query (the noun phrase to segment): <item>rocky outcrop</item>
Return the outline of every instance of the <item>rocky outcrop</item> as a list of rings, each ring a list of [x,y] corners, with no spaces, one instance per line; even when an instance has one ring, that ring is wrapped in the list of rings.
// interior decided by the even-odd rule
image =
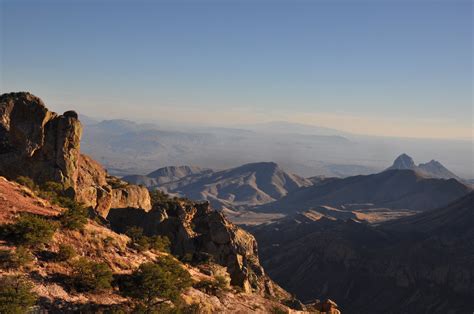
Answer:
[[[113,229],[123,232],[130,226],[140,226],[147,235],[165,235],[171,240],[173,254],[196,261],[209,260],[226,267],[231,279],[231,284],[240,287],[245,291],[254,291],[270,295],[278,294],[281,289],[274,284],[265,274],[259,263],[256,240],[252,235],[231,223],[219,212],[212,210],[208,202],[197,203],[183,200],[170,200],[164,203],[156,205],[150,212],[140,211],[132,209],[112,209],[107,217]]]
[[[0,172],[7,177],[16,177],[22,175],[32,177],[38,182],[54,181],[61,182],[65,187],[75,189],[78,175],[78,162],[80,151],[80,140],[82,132],[82,128],[76,113],[72,111],[68,111],[61,115],[49,111],[39,98],[29,93],[8,93],[0,96]]]
[[[8,178],[13,179],[19,176],[26,176],[41,184],[48,181],[60,182],[78,201],[92,207],[105,217],[111,207],[133,207],[147,210],[152,209],[149,194],[146,188],[128,184],[113,177],[109,177],[101,165],[90,158],[80,154],[80,141],[82,133],[82,127],[77,115],[74,111],[67,111],[61,116],[47,109],[41,99],[29,93],[21,92],[0,95],[0,174]]]
[[[101,216],[105,218],[111,208],[125,208],[129,207],[136,208],[140,208],[147,210],[151,210],[151,202],[148,190],[144,187],[129,184],[114,177],[108,176],[102,166],[91,158],[85,155],[81,155],[79,159],[79,172],[77,184],[77,200],[85,204],[94,208]]]

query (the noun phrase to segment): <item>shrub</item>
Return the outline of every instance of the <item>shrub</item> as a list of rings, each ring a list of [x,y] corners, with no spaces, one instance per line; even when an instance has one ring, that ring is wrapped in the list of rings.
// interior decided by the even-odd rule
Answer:
[[[111,288],[111,283],[113,278],[113,274],[110,268],[107,264],[103,263],[99,263],[89,260],[85,258],[81,258],[73,264],[72,285],[79,291],[98,291],[105,290]]]
[[[228,286],[226,278],[222,276],[215,276],[214,280],[202,280],[194,284],[194,287],[210,295],[217,295],[219,291],[223,291],[227,290]]]
[[[66,229],[73,230],[83,230],[85,225],[88,220],[88,210],[84,207],[78,204],[74,204],[67,209],[60,217],[60,222],[62,227]]]
[[[24,186],[29,188],[29,189],[33,191],[37,189],[35,182],[30,178],[25,176],[20,176],[16,178],[16,182]]]
[[[184,289],[190,286],[192,282],[189,273],[182,267],[180,263],[170,257],[166,256],[153,263],[144,263],[131,275],[129,279],[122,283],[120,289],[123,294],[138,300],[149,310],[156,310],[156,307],[168,301],[177,302],[180,298],[180,292]]]
[[[169,237],[156,235],[157,236],[150,237],[149,240],[149,245],[150,249],[155,250],[162,252],[170,252],[170,242]]]
[[[57,195],[61,195],[61,197],[64,193],[64,188],[63,184],[57,182],[51,181],[49,181],[40,186],[42,191],[55,193]]]
[[[131,239],[129,246],[136,248],[139,252],[145,251],[151,249],[163,252],[169,252],[170,244],[169,239],[165,236],[160,236],[158,235],[150,237],[144,235],[142,228],[136,226],[132,226],[127,229],[126,233]]]
[[[27,266],[34,260],[34,258],[30,251],[25,248],[20,246],[21,247],[17,247],[15,251],[11,250],[0,250],[0,267],[4,269],[18,269]]]
[[[2,232],[5,237],[6,238],[14,243],[31,247],[37,247],[51,240],[57,228],[57,223],[39,216],[29,214],[25,214],[20,216],[20,217],[15,223],[4,225]]]
[[[36,294],[32,292],[32,288],[31,284],[21,277],[17,276],[6,276],[4,277],[0,277],[0,313],[27,313],[29,308],[35,304],[37,298]]]
[[[71,259],[76,256],[76,252],[74,248],[71,246],[63,244],[61,244],[58,251],[56,255],[56,260],[62,262],[67,261]]]

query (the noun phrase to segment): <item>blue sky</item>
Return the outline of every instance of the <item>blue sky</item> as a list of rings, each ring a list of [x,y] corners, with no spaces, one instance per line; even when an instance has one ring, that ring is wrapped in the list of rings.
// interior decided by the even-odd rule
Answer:
[[[184,122],[198,121],[215,124],[254,123],[275,120],[284,120],[325,126],[358,133],[394,136],[471,138],[473,134],[472,1],[403,1],[268,1],[26,1],[1,0],[1,92],[27,90],[44,99],[47,105],[58,111],[73,108],[80,112],[103,117],[128,117],[136,119],[165,119]]]

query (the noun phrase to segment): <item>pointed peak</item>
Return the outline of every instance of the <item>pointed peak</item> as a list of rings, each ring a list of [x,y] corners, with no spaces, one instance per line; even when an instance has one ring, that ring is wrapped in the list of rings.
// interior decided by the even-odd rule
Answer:
[[[412,158],[408,155],[404,153],[402,154],[396,158],[393,164],[390,168],[391,169],[414,169],[417,167],[416,166]]]

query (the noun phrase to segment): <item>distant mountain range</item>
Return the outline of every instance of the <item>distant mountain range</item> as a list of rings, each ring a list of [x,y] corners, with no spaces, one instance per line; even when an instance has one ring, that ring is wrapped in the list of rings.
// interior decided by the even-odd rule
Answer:
[[[342,179],[334,179],[322,184],[299,189],[277,201],[256,208],[256,211],[289,213],[299,211],[307,210],[320,205],[328,205],[345,209],[362,208],[377,208],[408,209],[420,211],[435,209],[463,196],[472,191],[469,187],[454,179],[445,180],[425,177],[413,170],[404,170],[392,169],[377,174],[362,176],[355,176]]]
[[[396,169],[401,170],[413,170],[425,176],[434,178],[449,179],[453,178],[457,180],[462,181],[463,180],[445,167],[439,162],[435,160],[425,163],[421,163],[417,166],[414,162],[412,158],[406,154],[403,154],[397,157],[392,166],[386,170],[392,170]]]
[[[202,199],[210,201],[213,206],[220,209],[227,208],[235,209],[269,203],[281,198],[299,188],[312,185],[311,181],[293,174],[285,172],[275,162],[260,162],[247,164],[226,170],[219,171],[205,170],[185,166],[177,167],[168,167],[162,168],[145,176],[127,176],[122,179],[135,184],[144,184],[150,188],[157,188],[168,193],[181,195],[193,199]]]
[[[199,167],[193,166],[167,166],[154,171],[146,175],[132,175],[124,176],[122,179],[127,182],[139,185],[143,185],[151,189],[159,187],[163,184],[176,181],[191,175],[211,173],[213,171],[209,169],[203,169]]]
[[[207,200],[218,209],[249,209],[259,212],[273,212],[287,214],[323,206],[329,206],[348,211],[365,209],[384,208],[395,210],[406,210],[423,211],[438,208],[470,192],[471,188],[456,179],[442,179],[429,176],[427,171],[422,172],[414,169],[412,159],[405,155],[401,155],[388,170],[375,174],[342,178],[320,176],[305,178],[286,172],[274,162],[266,162],[252,163],[230,169],[218,171],[190,166],[174,166],[161,168],[146,175],[130,175],[122,178],[129,183],[145,185],[150,189],[159,189],[167,193],[202,200]],[[445,169],[442,165],[435,170]],[[422,169],[431,169],[424,165]],[[442,173],[438,170],[435,174]],[[448,170],[441,172],[446,174]]]
[[[330,177],[344,177],[377,173],[386,168],[392,157],[402,151],[409,151],[418,156],[429,158],[433,156],[449,165],[450,169],[460,176],[473,178],[472,160],[468,157],[471,153],[469,143],[417,140],[405,140],[356,136],[336,130],[301,124],[291,123],[283,121],[230,127],[200,126],[186,124],[154,123],[138,123],[133,121],[120,119],[97,121],[96,119],[80,115],[80,119],[85,121],[81,150],[103,164],[111,175],[123,176],[134,174],[146,174],[157,168],[173,165],[196,165],[203,168],[226,169],[249,163],[272,160],[290,172],[307,177],[318,175]]]
[[[349,219],[330,219],[299,213],[268,225],[263,224],[249,229],[256,237],[262,262],[271,277],[283,287],[303,300],[309,300],[313,295],[328,296],[337,300],[342,309],[352,313],[469,313],[474,307],[474,236],[474,191],[442,208],[381,224],[376,227]],[[410,170],[400,170],[408,174]]]

